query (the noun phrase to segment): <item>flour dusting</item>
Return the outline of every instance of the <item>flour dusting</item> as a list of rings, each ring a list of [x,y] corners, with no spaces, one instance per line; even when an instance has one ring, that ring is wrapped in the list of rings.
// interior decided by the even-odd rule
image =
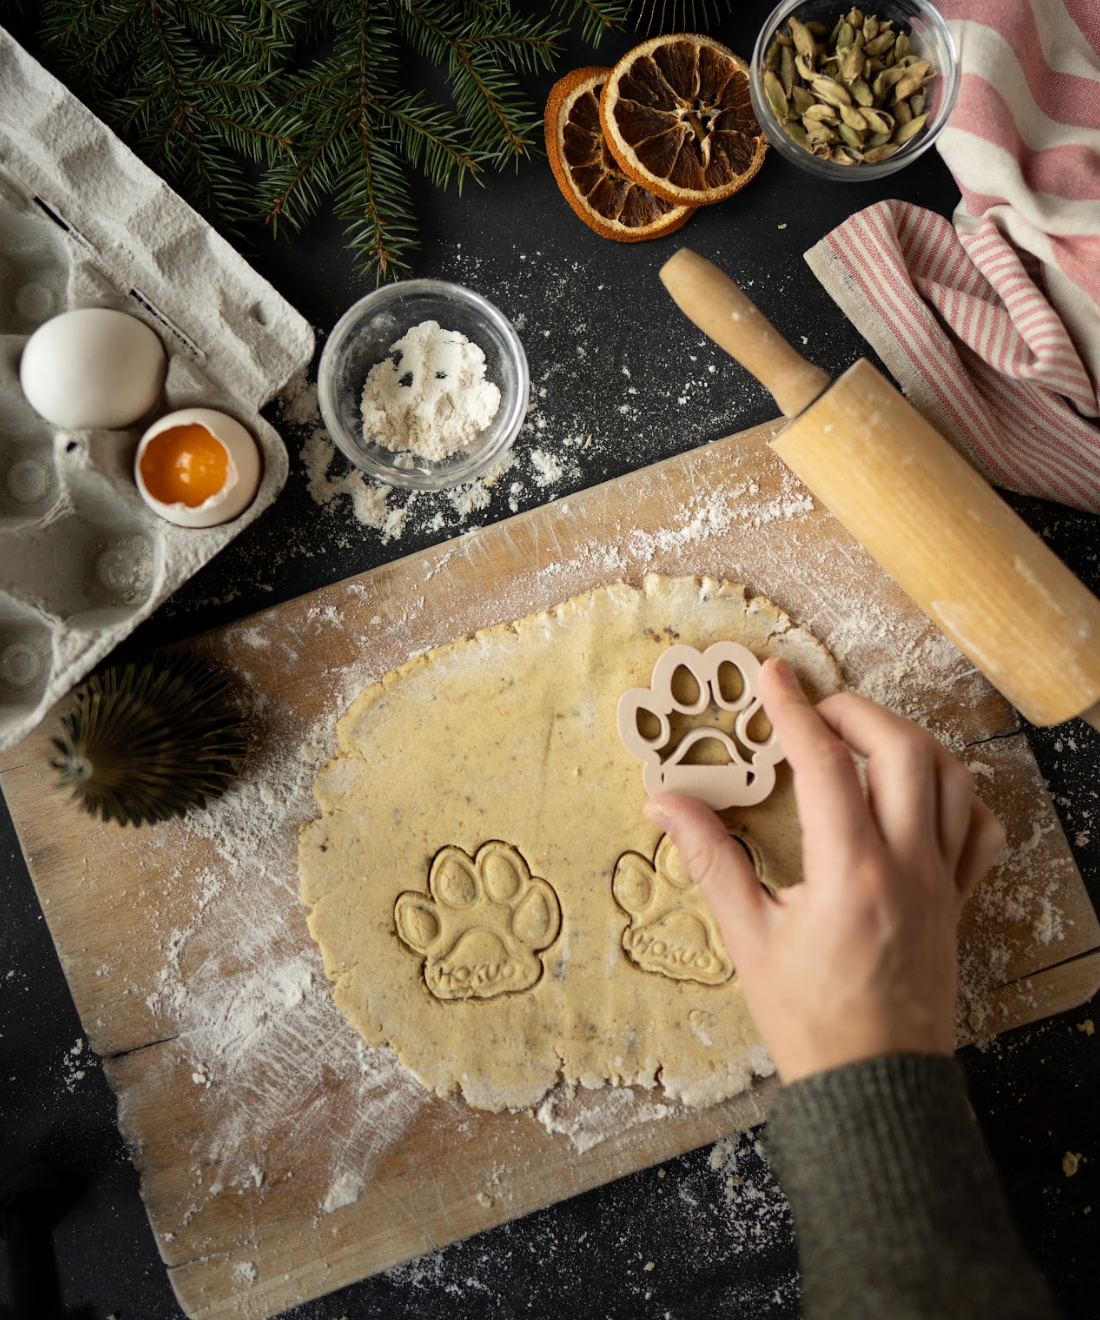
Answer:
[[[322,1213],[329,1214],[357,1202],[364,1189],[364,1183],[356,1173],[344,1172],[335,1179],[329,1189],[321,1206]]]
[[[579,1100],[577,1090],[561,1083],[555,1090],[549,1093],[535,1111],[535,1116],[548,1132],[567,1136],[577,1151],[586,1152],[629,1128],[663,1119],[670,1115],[685,1113],[683,1105],[640,1100],[632,1088],[615,1088],[595,1094],[585,1092]]]

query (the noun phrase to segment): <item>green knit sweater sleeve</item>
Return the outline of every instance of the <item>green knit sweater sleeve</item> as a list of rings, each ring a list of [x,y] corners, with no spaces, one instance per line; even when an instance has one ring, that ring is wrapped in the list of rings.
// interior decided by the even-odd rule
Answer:
[[[1025,1253],[1013,1227],[994,1166],[968,1102],[962,1070],[954,1058],[892,1054],[809,1077],[784,1089],[775,1101],[765,1132],[765,1146],[792,1208],[803,1273],[803,1320],[1057,1320],[1058,1310],[1044,1280]]]

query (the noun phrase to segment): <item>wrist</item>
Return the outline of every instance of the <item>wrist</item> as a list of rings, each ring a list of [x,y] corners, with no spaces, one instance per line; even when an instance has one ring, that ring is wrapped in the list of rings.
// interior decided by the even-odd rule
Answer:
[[[887,1028],[879,1026],[841,1032],[816,1031],[809,1036],[796,1040],[786,1039],[771,1046],[772,1057],[781,1082],[790,1085],[812,1076],[891,1055],[939,1056],[949,1058],[955,1054],[952,1032],[914,1027],[900,1028],[894,1023]]]

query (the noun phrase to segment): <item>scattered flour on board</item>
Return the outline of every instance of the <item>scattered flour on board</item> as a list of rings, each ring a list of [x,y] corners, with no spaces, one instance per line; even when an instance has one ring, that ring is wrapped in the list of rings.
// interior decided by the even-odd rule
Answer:
[[[329,1214],[357,1202],[362,1194],[365,1186],[362,1178],[353,1172],[344,1171],[332,1183],[321,1205],[322,1213]]]
[[[351,1194],[352,1179],[368,1182],[372,1171],[431,1098],[386,1049],[368,1047],[335,1008],[319,954],[307,936],[297,891],[297,823],[316,814],[310,786],[335,745],[335,720],[368,678],[356,667],[344,674],[337,699],[303,738],[272,731],[254,749],[240,779],[220,800],[157,834],[128,839],[134,869],[140,872],[150,923],[149,939],[159,956],[150,980],[141,984],[113,966],[101,968],[105,977],[122,980],[121,993],[140,997],[150,1015],[152,1039],[176,1036],[158,1066],[183,1073],[193,1083],[202,1115],[187,1137],[196,1172],[192,1203],[183,1216],[183,1227],[214,1195],[235,1194],[265,1199],[288,1175],[302,1115],[323,1112],[326,1120],[310,1125],[309,1167],[296,1173],[295,1196],[308,1195],[305,1174],[317,1179],[316,1204]],[[127,1133],[135,1097],[124,1088],[119,1097],[119,1123]]]
[[[641,1101],[631,1088],[614,1088],[596,1093],[582,1092],[580,1097],[575,1089],[562,1084],[548,1094],[535,1111],[535,1116],[548,1132],[566,1135],[578,1151],[585,1152],[629,1128],[663,1119],[670,1115],[686,1112],[681,1104]]]

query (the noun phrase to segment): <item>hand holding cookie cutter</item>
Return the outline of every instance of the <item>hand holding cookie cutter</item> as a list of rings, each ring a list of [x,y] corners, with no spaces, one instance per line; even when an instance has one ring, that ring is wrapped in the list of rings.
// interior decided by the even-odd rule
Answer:
[[[775,766],[785,755],[773,729],[762,742],[751,737],[747,728],[761,707],[759,684],[761,666],[753,653],[736,642],[718,642],[703,652],[683,644],[671,646],[655,663],[650,687],[629,689],[620,699],[617,712],[618,731],[626,749],[644,762],[643,785],[650,796],[666,791],[684,793],[717,810],[760,803],[769,795],[775,785]],[[669,714],[699,715],[712,704],[736,715],[733,738],[719,728],[703,725],[690,730],[664,760],[661,754],[673,738]],[[718,741],[729,759],[721,764],[684,764],[691,749],[707,739]],[[682,667],[694,677],[699,695],[691,702],[682,701],[672,694],[673,675]],[[742,677],[742,689],[735,699],[726,699],[718,673],[723,664],[733,665]],[[637,722],[640,712],[657,719],[658,731],[654,738],[643,735]],[[746,761],[742,748],[750,751]]]

